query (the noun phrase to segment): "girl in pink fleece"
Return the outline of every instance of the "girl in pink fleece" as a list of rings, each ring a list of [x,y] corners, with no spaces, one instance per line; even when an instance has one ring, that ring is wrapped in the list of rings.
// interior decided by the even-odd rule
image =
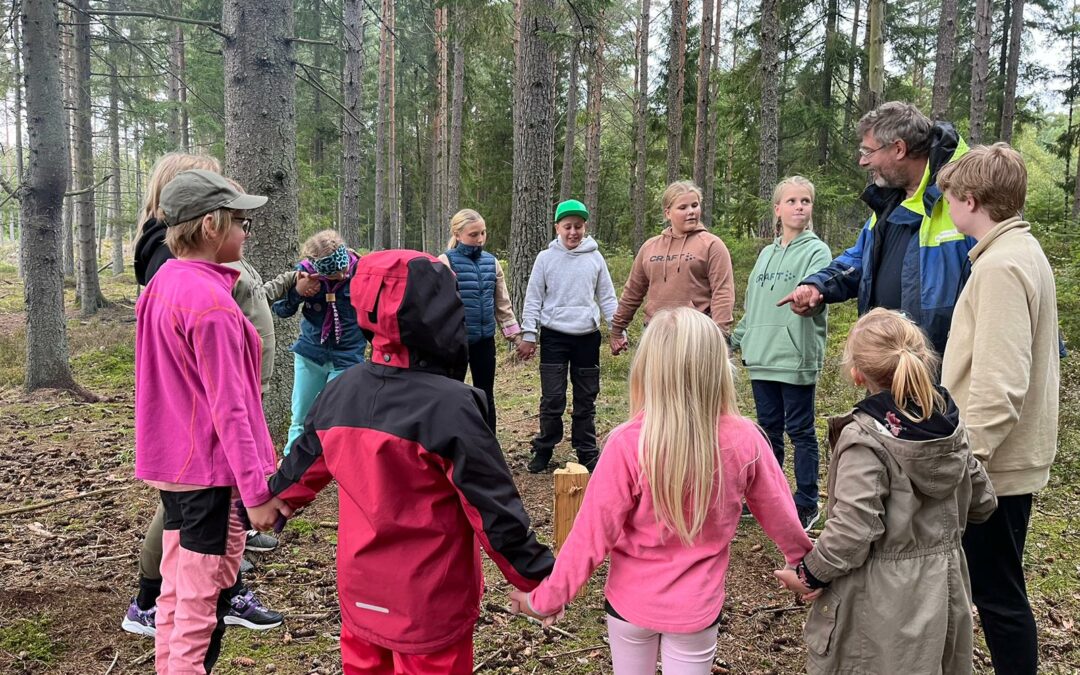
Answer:
[[[136,306],[136,476],[159,490],[164,512],[162,579],[156,621],[156,669],[159,674],[203,674],[211,670],[218,654],[229,600],[220,596],[235,582],[247,530],[233,501],[239,495],[253,525],[265,528],[290,509],[270,494],[265,477],[274,471],[274,452],[260,404],[261,340],[230,294],[240,272],[221,264],[238,260],[251,223],[243,211],[261,206],[267,198],[240,193],[214,171],[194,170],[179,173],[162,191],[160,206],[168,226],[166,243],[177,259],[167,261],[149,283]]]
[[[605,590],[608,628],[614,671],[619,674],[654,673],[659,650],[666,675],[709,674],[715,650],[731,542],[737,530],[743,498],[791,566],[798,563],[812,546],[799,522],[785,477],[772,456],[770,446],[756,426],[738,414],[725,341],[720,328],[708,317],[687,307],[656,313],[645,332],[631,368],[630,383],[632,418],[611,432],[571,532],[557,558],[553,573],[531,593],[511,593],[513,608],[547,620],[557,617],[610,553],[610,564]]]

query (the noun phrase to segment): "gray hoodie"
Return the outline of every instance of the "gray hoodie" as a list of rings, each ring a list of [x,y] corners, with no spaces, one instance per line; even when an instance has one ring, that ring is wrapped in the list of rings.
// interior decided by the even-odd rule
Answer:
[[[608,268],[595,240],[589,235],[574,249],[568,250],[557,237],[535,259],[528,285],[522,315],[523,341],[535,342],[541,326],[572,335],[585,335],[599,329],[601,311],[609,326],[618,304]]]

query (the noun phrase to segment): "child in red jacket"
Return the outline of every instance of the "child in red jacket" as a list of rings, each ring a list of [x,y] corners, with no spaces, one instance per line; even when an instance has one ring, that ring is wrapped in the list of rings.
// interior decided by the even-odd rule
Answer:
[[[371,254],[360,259],[350,288],[359,323],[372,346],[371,360],[348,369],[328,385],[313,405],[302,434],[270,483],[271,492],[295,508],[308,503],[334,478],[339,492],[338,566],[342,657],[344,673],[472,672],[472,636],[483,588],[479,548],[483,547],[512,585],[528,591],[551,572],[554,560],[548,548],[537,541],[496,438],[484,420],[485,393],[461,382],[469,359],[463,309],[453,273],[433,257],[419,252],[390,250]]]

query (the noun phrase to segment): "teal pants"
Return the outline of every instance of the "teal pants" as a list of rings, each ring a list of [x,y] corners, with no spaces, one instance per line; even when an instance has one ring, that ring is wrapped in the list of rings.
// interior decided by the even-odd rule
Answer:
[[[293,443],[303,433],[305,420],[313,403],[326,384],[343,373],[345,369],[335,369],[332,361],[325,364],[319,364],[300,355],[294,353],[294,379],[291,406],[292,417],[288,435],[288,439],[283,451],[286,456],[290,454]]]

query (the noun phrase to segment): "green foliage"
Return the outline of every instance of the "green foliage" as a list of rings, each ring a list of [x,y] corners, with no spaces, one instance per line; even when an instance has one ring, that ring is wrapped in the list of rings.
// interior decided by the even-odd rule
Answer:
[[[49,634],[50,622],[46,616],[39,616],[32,619],[18,619],[5,626],[0,627],[0,648],[14,655],[23,655],[21,659],[36,661],[46,665],[55,659],[64,648],[63,643]]]

